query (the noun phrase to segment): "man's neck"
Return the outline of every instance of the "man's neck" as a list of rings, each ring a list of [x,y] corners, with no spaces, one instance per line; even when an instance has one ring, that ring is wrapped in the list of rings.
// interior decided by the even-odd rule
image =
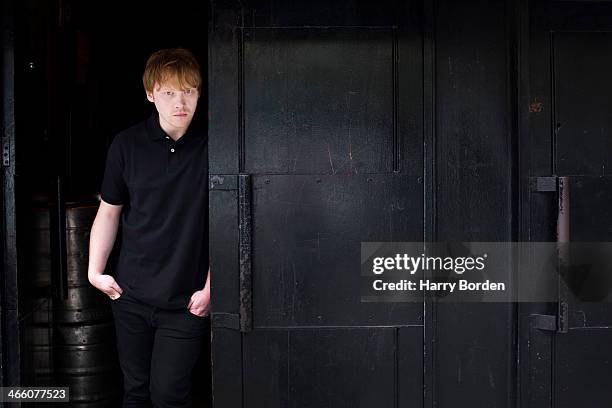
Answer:
[[[189,123],[186,128],[176,128],[169,125],[169,124],[162,120],[161,116],[158,117],[160,126],[165,133],[172,138],[175,142],[179,140],[186,132],[188,127],[189,127]]]

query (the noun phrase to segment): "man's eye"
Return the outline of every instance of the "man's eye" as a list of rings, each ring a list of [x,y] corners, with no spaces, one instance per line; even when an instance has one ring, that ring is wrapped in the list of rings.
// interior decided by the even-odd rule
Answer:
[[[173,94],[173,92],[171,91],[167,91],[166,90],[165,95],[170,96],[174,95]]]
[[[193,89],[187,89],[184,91],[186,96],[187,94],[188,96],[193,94]]]

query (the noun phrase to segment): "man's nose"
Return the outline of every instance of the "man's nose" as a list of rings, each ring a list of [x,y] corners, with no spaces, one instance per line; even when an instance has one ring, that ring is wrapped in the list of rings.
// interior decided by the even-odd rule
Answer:
[[[183,107],[185,104],[185,97],[182,93],[178,93],[177,99],[176,97],[175,100],[175,107]]]

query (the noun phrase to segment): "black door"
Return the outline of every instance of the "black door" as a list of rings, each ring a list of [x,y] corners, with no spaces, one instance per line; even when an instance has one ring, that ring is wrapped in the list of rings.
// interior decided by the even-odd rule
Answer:
[[[422,406],[423,393],[423,303],[368,303],[360,301],[360,242],[365,241],[423,241],[422,47],[418,8],[372,5],[321,5],[317,16],[306,1],[284,17],[282,25],[273,19],[284,10],[249,10],[224,8],[215,9],[210,44],[210,229],[213,287],[213,350],[214,404],[218,407],[367,407]],[[296,19],[288,27],[287,16]]]
[[[612,112],[610,103],[612,60],[612,4],[593,2],[534,2],[531,8],[531,39],[530,126],[532,151],[530,158],[532,177],[548,176],[555,182],[547,193],[534,188],[530,194],[530,238],[535,241],[553,241],[556,234],[563,242],[612,242]],[[560,274],[558,281],[558,304],[542,306],[530,329],[529,362],[530,406],[549,406],[569,408],[579,406],[608,407],[612,398],[612,311],[612,305],[609,301],[610,271],[584,270],[570,279]]]

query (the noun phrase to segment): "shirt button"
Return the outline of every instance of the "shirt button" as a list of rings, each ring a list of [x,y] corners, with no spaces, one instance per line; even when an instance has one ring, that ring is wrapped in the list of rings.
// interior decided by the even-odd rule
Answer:
[[[175,152],[175,149],[173,148],[169,150],[173,153]]]
[[[169,139],[169,136],[166,136],[166,139]]]

